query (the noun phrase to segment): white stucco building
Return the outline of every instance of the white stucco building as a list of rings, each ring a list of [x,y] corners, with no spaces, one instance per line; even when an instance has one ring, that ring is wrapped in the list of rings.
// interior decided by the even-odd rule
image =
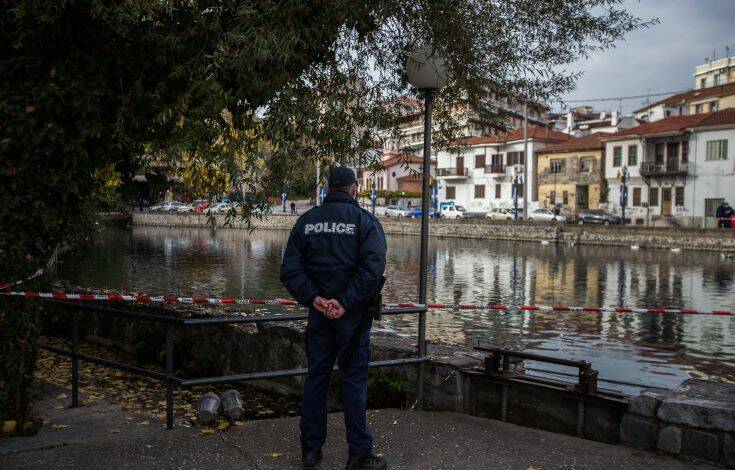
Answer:
[[[624,170],[628,170],[626,217],[631,223],[643,225],[672,224],[687,226],[711,227],[715,225],[714,216],[716,209],[723,200],[733,203],[735,194],[735,109],[729,108],[718,112],[672,117],[649,123],[603,138],[606,148],[605,176],[608,186],[609,209],[616,214],[621,214],[621,177]]]
[[[486,137],[472,137],[463,139],[459,149],[443,150],[438,152],[436,176],[439,184],[439,201],[451,200],[471,211],[486,211],[494,207],[513,208],[514,200],[513,195],[514,175],[524,175],[524,165],[528,164],[528,180],[525,185],[521,179],[518,184],[519,206],[521,208],[526,194],[525,188],[530,188],[529,209],[536,207],[538,203],[537,166],[537,151],[551,145],[568,140],[570,135],[535,126],[528,126],[528,160],[524,151],[524,142],[523,129],[519,128],[505,134]]]

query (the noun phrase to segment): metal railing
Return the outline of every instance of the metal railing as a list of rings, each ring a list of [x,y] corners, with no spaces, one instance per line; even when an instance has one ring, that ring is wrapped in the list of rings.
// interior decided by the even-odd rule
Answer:
[[[437,176],[460,176],[465,177],[469,175],[469,171],[468,168],[456,167],[450,168],[441,168],[437,169]]]
[[[510,366],[512,357],[577,368],[578,370],[578,382],[575,387],[580,393],[589,394],[593,394],[597,393],[598,371],[592,369],[590,362],[582,360],[578,361],[546,356],[497,348],[476,346],[474,349],[479,351],[492,353],[485,358],[485,372],[491,374],[506,374],[512,372]]]
[[[640,172],[641,176],[655,176],[678,175],[688,174],[688,163],[686,162],[671,161],[665,163],[659,164],[652,162],[642,162],[640,165]]]
[[[501,163],[493,163],[495,164],[486,165],[485,168],[484,173],[487,174],[504,174],[506,170],[506,165]]]
[[[39,348],[72,358],[72,407],[79,407],[79,374],[78,361],[82,360],[103,366],[143,376],[166,383],[166,429],[173,429],[173,407],[174,403],[173,386],[186,387],[230,383],[264,379],[305,375],[309,372],[306,368],[248,373],[199,378],[181,378],[174,375],[174,337],[178,328],[198,327],[216,325],[294,321],[308,320],[308,313],[301,313],[259,316],[229,316],[190,318],[167,316],[65,301],[49,300],[50,303],[62,307],[61,312],[72,310],[72,347],[71,351],[43,343],[39,344]],[[96,357],[79,352],[79,333],[80,313],[100,314],[156,323],[164,324],[166,329],[166,363],[165,372],[158,371]],[[369,362],[369,367],[373,368],[417,364],[428,361],[426,355],[421,353],[414,357]],[[392,308],[382,310],[381,315],[425,314],[427,310],[426,305],[407,308]],[[420,377],[417,386],[420,390],[423,386],[423,377]],[[418,342],[419,346],[425,341],[420,331]]]

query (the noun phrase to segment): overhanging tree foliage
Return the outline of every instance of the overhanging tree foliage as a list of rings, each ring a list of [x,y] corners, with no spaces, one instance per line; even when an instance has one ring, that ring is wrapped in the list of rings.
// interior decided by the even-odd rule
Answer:
[[[487,127],[499,124],[504,116],[489,96],[542,101],[572,88],[574,77],[563,66],[595,50],[611,46],[627,32],[646,25],[620,8],[620,0],[480,0],[461,2],[446,0],[259,0],[182,1],[150,0],[13,0],[3,2],[0,18],[0,281],[19,278],[45,262],[55,247],[88,228],[88,201],[96,186],[92,175],[112,165],[128,179],[150,154],[167,157],[173,166],[188,154],[190,164],[214,165],[261,194],[277,194],[288,177],[319,160],[323,169],[333,163],[366,158],[366,151],[380,144],[376,129],[393,125],[402,113],[400,96],[415,94],[407,85],[402,68],[408,52],[420,43],[430,44],[448,59],[452,82],[437,98],[438,143],[448,142],[456,133],[455,110],[469,104]],[[0,302],[0,403],[9,403],[1,415],[23,417],[29,412],[24,392],[32,375],[33,342],[31,308],[4,298]],[[262,142],[271,147],[266,169],[262,167]]]

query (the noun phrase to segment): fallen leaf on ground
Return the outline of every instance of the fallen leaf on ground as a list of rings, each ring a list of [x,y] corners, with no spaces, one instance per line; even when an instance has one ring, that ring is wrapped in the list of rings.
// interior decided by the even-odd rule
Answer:
[[[63,429],[68,427],[68,425],[60,424],[52,424],[50,427],[53,429]]]
[[[246,425],[245,424],[245,422],[243,421],[235,421],[235,425],[239,427]]]
[[[272,452],[265,455],[272,458],[276,458],[284,454],[280,453],[281,452]]]
[[[149,420],[146,420],[139,422],[138,425],[146,425],[146,426],[150,424],[150,421]]]
[[[223,430],[227,429],[230,425],[231,424],[227,421],[224,421],[220,423],[219,424],[217,427],[219,430]]]
[[[2,429],[3,434],[4,433],[10,433],[14,431],[17,425],[17,422],[13,420],[8,420],[10,421],[4,421]]]
[[[67,397],[67,395],[63,393],[58,395],[57,394],[56,399],[66,399]]]
[[[118,433],[121,432],[117,429],[110,429],[109,432],[112,433]]]
[[[202,430],[201,434],[214,434],[214,429],[208,428]]]

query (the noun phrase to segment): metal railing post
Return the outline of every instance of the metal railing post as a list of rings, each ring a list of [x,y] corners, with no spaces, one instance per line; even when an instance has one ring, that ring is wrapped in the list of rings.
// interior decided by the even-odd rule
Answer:
[[[166,331],[166,428],[170,430],[173,426],[173,363],[174,355],[173,342],[174,336],[173,325],[168,324]]]
[[[71,377],[72,385],[72,402],[71,407],[75,408],[79,406],[79,397],[78,382],[79,382],[78,371],[79,335],[79,312],[75,310],[73,314],[72,331],[72,353],[71,357],[72,365]]]

